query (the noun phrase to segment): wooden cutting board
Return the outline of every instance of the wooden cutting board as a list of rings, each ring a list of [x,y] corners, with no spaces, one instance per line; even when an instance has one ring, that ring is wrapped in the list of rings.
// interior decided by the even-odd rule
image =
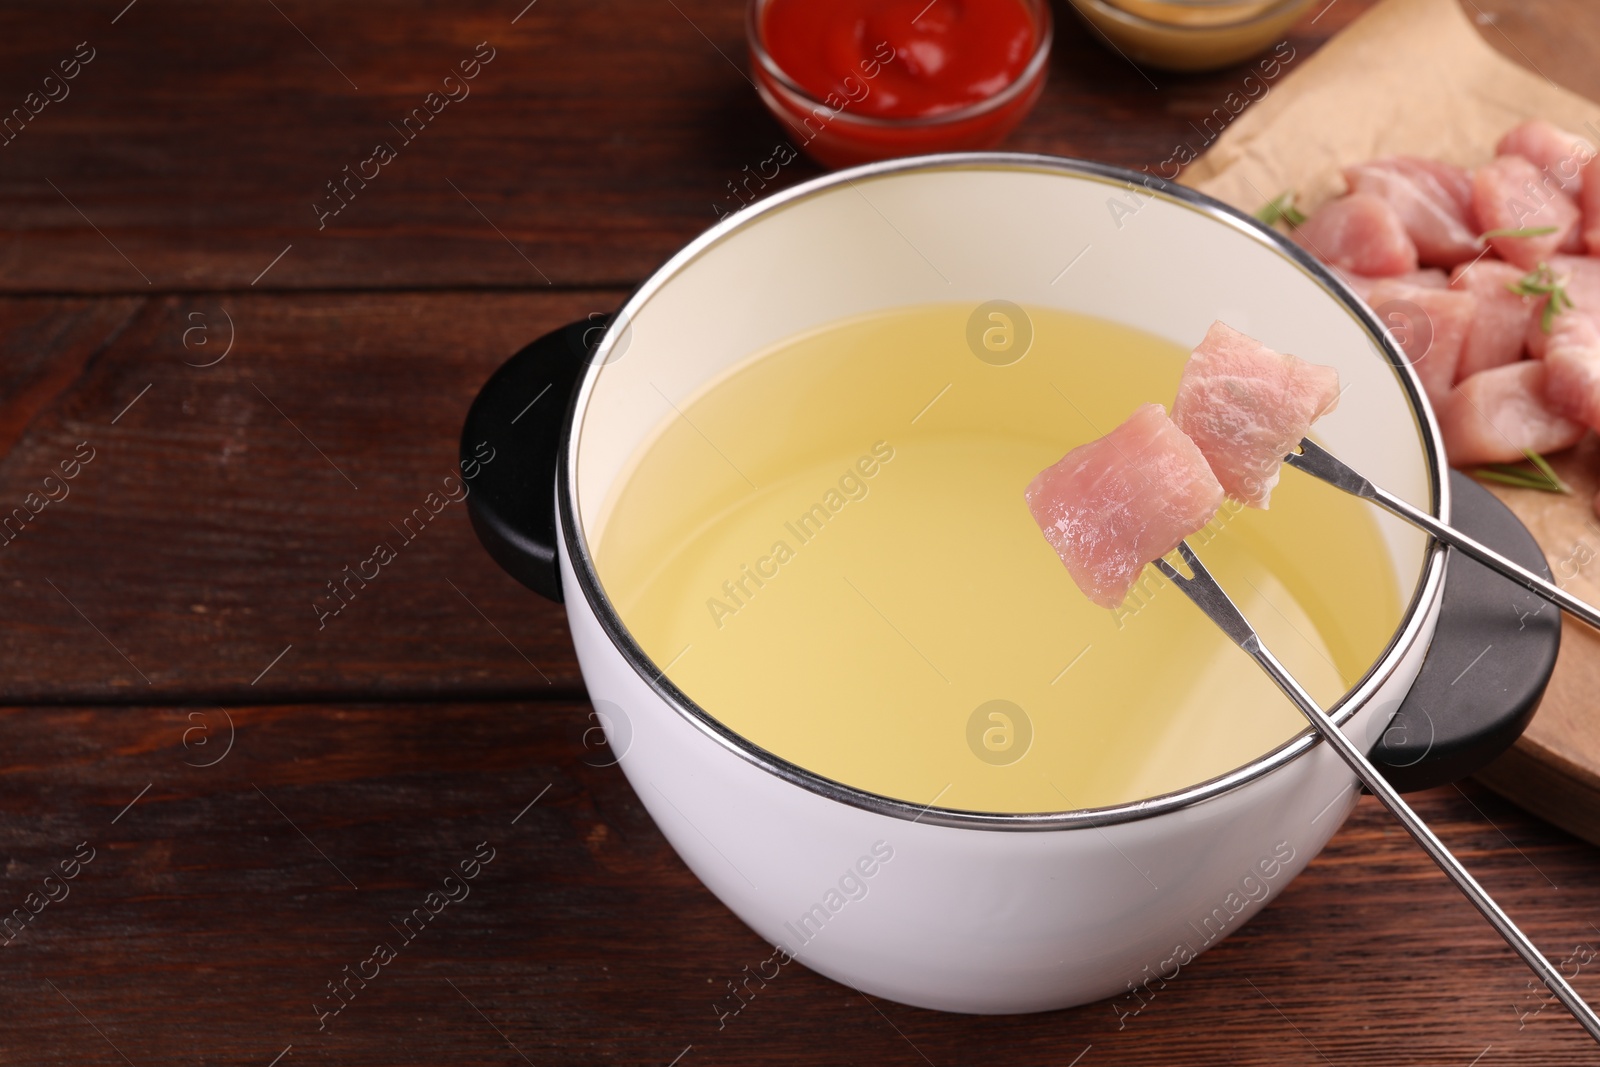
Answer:
[[[1343,191],[1342,167],[1379,155],[1407,154],[1437,157],[1471,167],[1489,159],[1501,133],[1524,118],[1542,117],[1600,141],[1600,106],[1489,48],[1455,0],[1386,0],[1272,86],[1268,93],[1231,123],[1209,152],[1186,171],[1181,180],[1249,212],[1286,190],[1295,190],[1306,211]],[[1557,668],[1539,709],[1519,743],[1476,777],[1515,803],[1591,842],[1600,843],[1600,634],[1566,618]],[[1553,463],[1575,492],[1570,496],[1491,486],[1534,533],[1561,585],[1588,601],[1600,604],[1600,521],[1592,507],[1600,482],[1600,441],[1593,435]],[[1555,33],[1572,33],[1575,26],[1552,10]]]
[[[1600,633],[1569,617],[1563,619],[1562,644],[1554,676],[1534,717],[1517,745],[1475,777],[1522,807],[1590,841],[1600,844]],[[1591,505],[1600,489],[1600,439],[1592,435],[1577,448],[1553,458],[1552,464],[1574,490],[1572,497],[1493,485],[1491,489],[1516,512],[1538,540],[1560,585],[1589,603],[1600,603],[1600,521]]]

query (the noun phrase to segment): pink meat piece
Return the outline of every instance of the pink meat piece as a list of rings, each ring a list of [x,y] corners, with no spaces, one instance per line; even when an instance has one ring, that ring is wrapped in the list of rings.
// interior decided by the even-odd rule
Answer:
[[[1565,235],[1558,249],[1560,253],[1575,256],[1583,255],[1586,250],[1585,237],[1582,222],[1581,208],[1579,211],[1579,219]]]
[[[1524,338],[1524,348],[1531,359],[1544,359],[1549,336],[1542,327],[1542,312],[1546,302],[1545,298],[1536,298],[1534,302],[1534,311],[1525,327]]]
[[[1344,175],[1350,192],[1374,195],[1386,201],[1396,211],[1416,247],[1421,264],[1448,268],[1476,256],[1481,249],[1472,212],[1472,182],[1467,170],[1441,161],[1407,157],[1392,157],[1365,162],[1346,169]]]
[[[1574,308],[1562,314],[1581,313],[1600,320],[1600,259],[1584,256],[1555,255],[1549,262],[1552,273],[1562,284]],[[1536,358],[1544,358],[1548,336],[1543,328],[1542,313],[1546,300],[1538,297],[1534,302],[1535,313],[1530,319],[1524,337],[1524,342],[1530,355]]]
[[[1496,147],[1496,154],[1500,156],[1512,155],[1521,156],[1552,177],[1566,194],[1576,197],[1583,184],[1581,168],[1596,156],[1595,147],[1584,138],[1542,119],[1523,122],[1505,134]]]
[[[1584,167],[1582,173],[1583,183],[1580,198],[1583,221],[1583,231],[1586,252],[1592,256],[1600,255],[1600,160],[1591,159]]]
[[[1553,273],[1564,280],[1564,286],[1575,307],[1593,315],[1600,316],[1600,260],[1594,257],[1557,255],[1549,261]]]
[[[1449,277],[1443,270],[1435,268],[1426,268],[1387,278],[1377,278],[1341,272],[1336,273],[1365,301],[1370,302],[1368,295],[1377,284],[1388,281],[1396,281],[1426,288],[1447,288],[1450,283]]]
[[[1105,608],[1119,607],[1146,564],[1165,554],[1208,523],[1224,499],[1223,490],[1197,446],[1176,427],[1159,404],[1145,404],[1104,437],[1078,447],[1034,478],[1024,493],[1029,510],[1077,585],[1091,601]]]
[[[1214,322],[1184,368],[1172,414],[1173,422],[1197,444],[1227,494],[1248,505],[1265,509],[1280,475],[1283,456],[1296,448],[1314,421],[1335,407],[1340,393],[1337,371],[1274,350],[1220,322]]]
[[[1520,156],[1506,155],[1499,157],[1475,171],[1473,182],[1473,202],[1475,218],[1484,231],[1554,227],[1554,233],[1533,237],[1491,237],[1489,241],[1497,256],[1530,270],[1570,244],[1582,218],[1578,206],[1559,186],[1553,177],[1547,180],[1536,165]]]
[[[1294,239],[1325,262],[1344,272],[1374,277],[1404,274],[1418,269],[1417,250],[1397,212],[1386,200],[1366,193],[1354,193],[1327,203],[1293,233]]]
[[[1546,369],[1543,397],[1545,405],[1554,413],[1582,423],[1591,428],[1600,428],[1600,326],[1589,315],[1566,313],[1555,317],[1544,360]]]
[[[1518,361],[1523,357],[1527,328],[1539,309],[1537,300],[1508,291],[1507,286],[1518,282],[1526,273],[1520,268],[1502,261],[1487,258],[1458,268],[1453,274],[1450,283],[1453,288],[1474,294],[1477,302],[1455,375],[1457,381],[1484,370]]]
[[[1534,300],[1534,312],[1526,326],[1524,336],[1525,350],[1532,359],[1545,359],[1549,337],[1543,326],[1543,314],[1546,298],[1541,297]],[[1584,314],[1574,310],[1568,310],[1562,314]]]
[[[1434,289],[1405,284],[1396,280],[1386,280],[1373,288],[1368,300],[1379,319],[1399,344],[1430,399],[1437,405],[1449,392],[1457,379],[1457,370],[1476,314],[1477,298],[1473,293],[1455,289]]]
[[[1587,426],[1550,411],[1543,402],[1547,371],[1543,361],[1522,361],[1477,373],[1462,381],[1436,410],[1450,462],[1455,466],[1468,466],[1488,462],[1514,462],[1522,459],[1525,448],[1541,453],[1560,451],[1577,443],[1587,433]]]

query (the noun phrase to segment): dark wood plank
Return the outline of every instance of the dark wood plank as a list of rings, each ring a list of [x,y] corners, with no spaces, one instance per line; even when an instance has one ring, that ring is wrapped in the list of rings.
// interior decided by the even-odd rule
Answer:
[[[0,988],[13,1010],[0,1042],[9,1062],[77,1064],[266,1064],[292,1044],[284,1063],[396,1064],[499,1063],[546,1063],[668,1064],[692,1045],[679,1064],[1069,1064],[1139,1065],[1412,1063],[1557,1065],[1593,1062],[1593,1046],[1556,1006],[1528,1017],[1527,973],[1395,825],[1368,800],[1323,856],[1257,919],[1155,991],[1139,1014],[1118,1019],[1135,1001],[1003,1019],[922,1011],[862,996],[792,965],[719,1030],[714,1001],[771,951],[703,889],[659,836],[618,770],[582,748],[583,704],[233,707],[231,751],[222,711],[163,707],[20,709],[0,711],[0,836],[8,911],[84,841],[95,851],[63,900],[46,906],[7,947]],[[1600,859],[1593,851],[1474,787],[1423,794],[1420,809],[1552,954],[1600,944]],[[330,1002],[324,985],[398,935],[389,927],[484,840],[496,851],[464,901],[451,905],[321,1032],[313,1001]],[[1600,995],[1592,962],[1575,981],[1588,997]]]
[[[727,186],[771,155],[785,131],[765,113],[744,73],[743,4],[726,0],[600,0],[582,5],[538,4],[512,24],[526,0],[480,0],[439,12],[419,3],[278,4],[143,0],[111,25],[124,0],[94,8],[0,8],[0,105],[19,103],[82,40],[97,51],[60,103],[48,104],[14,141],[0,148],[0,287],[10,291],[220,290],[247,287],[288,247],[257,287],[344,288],[627,284],[636,281],[736,203]],[[1203,148],[1189,122],[1207,115],[1240,83],[1242,69],[1192,77],[1141,72],[1111,52],[1066,7],[1059,7],[1056,55],[1046,96],[1007,147],[1081,156],[1136,166],[1156,165],[1185,140]],[[393,127],[484,40],[496,51],[466,98],[445,108],[414,141],[402,144]],[[322,229],[312,205],[380,142],[393,143],[398,155]],[[1372,2],[1341,0],[1313,23],[1310,11],[1291,40],[1300,59]],[[802,159],[783,168],[774,189],[814,175],[818,168]]]
[[[26,421],[26,430],[0,462],[0,501],[13,526],[0,536],[0,588],[8,625],[0,629],[1,690],[10,700],[311,699],[325,697],[574,692],[579,683],[562,612],[506,577],[478,546],[461,503],[448,503],[417,535],[404,521],[435,492],[447,499],[462,420],[475,391],[498,364],[535,335],[595,311],[615,309],[620,293],[318,295],[151,299],[94,360],[85,361],[83,333],[96,337],[129,311],[128,302],[107,305],[93,330],[54,325],[60,340],[45,372],[17,364],[7,372],[52,383],[19,391],[15,418],[0,404],[0,428]],[[66,486],[68,494],[22,524],[10,509],[41,501],[44,479],[85,448],[91,457]],[[381,541],[399,554],[366,589],[344,579]],[[323,620],[314,605],[331,611],[330,581],[355,594],[342,612]],[[33,301],[0,314],[18,323],[36,311]],[[15,333],[19,346],[46,329]]]
[[[523,3],[480,0],[444,15],[418,4],[364,2],[328,7],[303,2],[204,4],[191,0],[141,0],[113,25],[121,1],[96,7],[0,7],[0,106],[17,107],[84,40],[96,51],[59,103],[49,103],[0,153],[0,288],[11,291],[215,290],[247,287],[288,248],[256,285],[278,288],[344,288],[627,284],[637,280],[736,202],[727,185],[770,156],[785,132],[765,114],[744,74],[743,4],[705,0],[610,0],[578,6],[537,5],[512,24]],[[1210,114],[1241,80],[1243,69],[1184,76],[1140,71],[1111,52],[1068,9],[1060,8],[1056,56],[1045,98],[1006,147],[1089,157],[1138,167],[1166,160],[1180,143],[1205,148],[1189,123]],[[1462,0],[1492,44],[1560,83],[1600,97],[1600,75],[1590,60],[1600,14],[1583,0],[1550,0],[1534,7],[1509,0]],[[416,139],[403,144],[393,127],[484,40],[496,51],[463,100],[448,105]],[[321,230],[314,204],[380,141],[396,145],[397,157]],[[1298,63],[1373,1],[1315,3],[1290,38]],[[780,188],[819,172],[804,159],[785,167],[771,187]]]
[[[141,299],[32,298],[0,301],[0,456],[10,451],[26,432],[36,415],[77,382],[87,363],[118,337],[141,304]]]

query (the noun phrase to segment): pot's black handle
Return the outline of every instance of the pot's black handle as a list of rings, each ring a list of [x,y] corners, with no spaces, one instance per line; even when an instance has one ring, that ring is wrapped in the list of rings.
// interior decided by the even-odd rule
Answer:
[[[1515,742],[1536,710],[1555,665],[1560,642],[1561,610],[1481,564],[1455,552],[1450,561],[1437,628],[1417,680],[1370,757],[1395,788],[1409,792],[1457,781],[1486,765]],[[1525,526],[1490,492],[1466,476],[1452,470],[1453,525],[1548,579],[1552,575],[1541,549]]]
[[[565,442],[571,396],[610,318],[599,314],[543,335],[513,355],[486,382],[468,411],[459,448],[463,472],[476,472],[466,505],[477,535],[493,559],[514,578],[541,595],[559,603],[563,598],[556,541],[555,486],[558,455]],[[498,462],[481,463],[486,448]]]

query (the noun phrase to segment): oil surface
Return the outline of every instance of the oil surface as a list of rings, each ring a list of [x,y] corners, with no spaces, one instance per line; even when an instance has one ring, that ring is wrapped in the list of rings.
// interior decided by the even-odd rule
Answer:
[[[1028,480],[1071,448],[1112,429],[1143,401],[1171,402],[1187,352],[1168,342],[1100,319],[1029,308],[1033,338],[1023,358],[1004,366],[978,359],[968,341],[970,305],[932,305],[843,322],[764,351],[677,408],[637,457],[605,508],[595,556],[602,583],[637,642],[682,690],[723,723],[776,755],[834,780],[913,803],[994,812],[1052,811],[1129,802],[1192,785],[1247,763],[1299,733],[1305,722],[1256,666],[1150,567],[1122,609],[1107,612],[1084,599],[1032,521],[1022,497]],[[1287,667],[1325,707],[1357,681],[1386,647],[1402,616],[1390,560],[1366,504],[1287,469],[1266,513],[1229,504],[1191,543]]]

